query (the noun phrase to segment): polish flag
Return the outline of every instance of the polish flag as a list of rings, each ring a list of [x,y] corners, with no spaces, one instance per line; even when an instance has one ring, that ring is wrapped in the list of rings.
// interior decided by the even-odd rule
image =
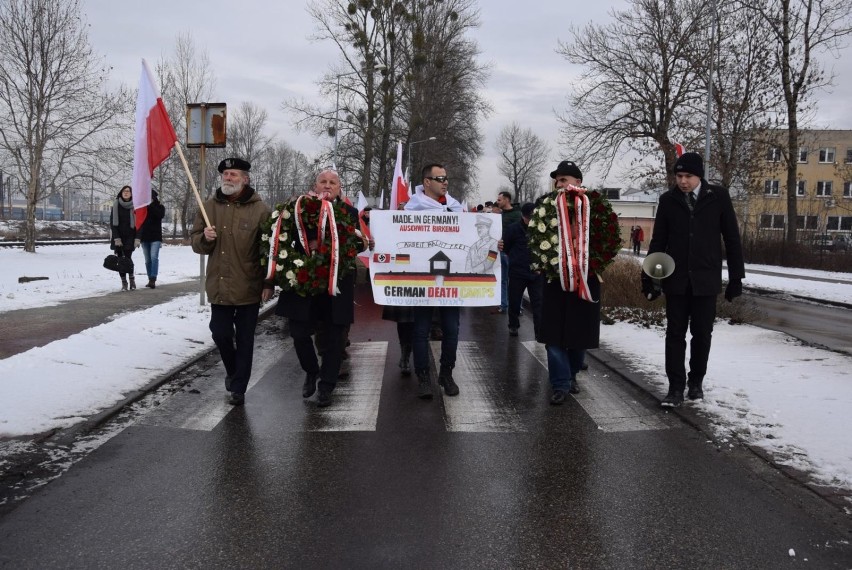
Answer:
[[[409,201],[408,185],[406,184],[402,169],[402,141],[398,141],[398,145],[396,161],[391,189],[390,210],[394,211],[398,209],[399,203],[404,203]]]
[[[154,169],[169,157],[171,150],[177,141],[177,137],[146,61],[143,58],[137,100],[132,188],[137,230],[140,229],[147,215],[147,207],[151,200],[151,181]]]
[[[682,156],[684,154],[685,150],[684,146],[680,143],[676,143],[674,144],[676,155],[678,158]]]

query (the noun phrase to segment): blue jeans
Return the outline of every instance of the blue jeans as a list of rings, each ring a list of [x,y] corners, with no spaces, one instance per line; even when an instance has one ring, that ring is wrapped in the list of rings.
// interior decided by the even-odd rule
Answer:
[[[158,241],[149,242],[144,240],[141,245],[145,261],[147,276],[151,279],[156,279],[158,274],[159,258],[159,252],[162,242]]]
[[[432,321],[433,309],[438,310],[442,333],[440,365],[452,368],[455,364],[458,341],[460,320],[460,307],[413,307],[413,314],[414,318],[413,351],[415,372],[419,375],[427,374],[429,370],[429,337]]]
[[[500,308],[503,313],[507,313],[509,304],[508,291],[509,274],[508,276],[509,262],[509,258],[507,254],[500,252],[501,266],[501,301]]]
[[[548,371],[550,383],[553,390],[569,391],[573,384],[576,374],[580,371],[584,358],[585,350],[581,349],[567,349],[547,344],[546,348],[548,364]]]

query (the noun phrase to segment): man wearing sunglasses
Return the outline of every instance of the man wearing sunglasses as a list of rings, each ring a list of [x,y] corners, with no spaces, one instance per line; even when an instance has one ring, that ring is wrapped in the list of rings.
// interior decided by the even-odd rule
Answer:
[[[440,364],[438,382],[448,397],[458,395],[459,389],[452,376],[452,371],[455,365],[459,331],[460,315],[459,307],[438,307],[425,306],[413,308],[414,325],[413,340],[413,351],[415,372],[418,378],[418,398],[429,399],[433,397],[430,374],[428,341],[431,327],[433,310],[438,310],[442,334]],[[405,207],[406,211],[443,211],[462,212],[462,205],[448,194],[448,179],[446,170],[442,164],[433,163],[425,166],[422,171],[423,186],[418,186]]]

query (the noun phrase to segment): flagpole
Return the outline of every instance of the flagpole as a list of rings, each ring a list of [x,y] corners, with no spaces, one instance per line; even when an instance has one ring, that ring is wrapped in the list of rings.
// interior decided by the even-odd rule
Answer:
[[[177,151],[183,165],[202,215],[206,225],[206,227],[211,227],[211,224],[204,207],[202,199],[193,178],[179,142],[175,141],[174,147]]]

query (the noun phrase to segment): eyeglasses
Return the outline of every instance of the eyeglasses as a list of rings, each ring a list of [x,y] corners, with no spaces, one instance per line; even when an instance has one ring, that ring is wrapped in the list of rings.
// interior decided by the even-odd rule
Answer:
[[[443,184],[448,182],[448,177],[446,176],[437,176],[435,177],[425,177],[426,179],[433,180],[439,183]]]

